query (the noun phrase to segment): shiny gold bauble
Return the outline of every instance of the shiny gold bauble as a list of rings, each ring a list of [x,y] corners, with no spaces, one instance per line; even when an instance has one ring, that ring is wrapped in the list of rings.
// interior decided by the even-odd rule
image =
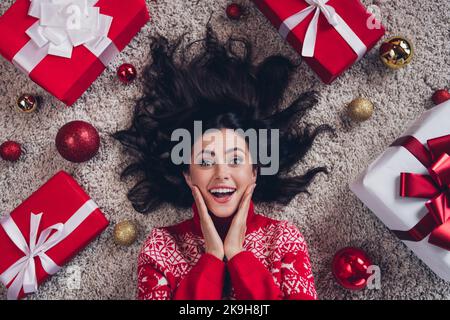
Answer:
[[[22,94],[17,100],[17,106],[19,110],[26,113],[30,113],[34,111],[35,111],[38,106],[39,103],[38,98],[32,95],[28,94]]]
[[[129,245],[133,244],[137,237],[137,229],[135,225],[130,221],[126,220],[121,222],[117,223],[114,229],[114,240],[117,244],[125,246],[129,246]]]
[[[374,108],[373,103],[369,100],[365,98],[360,98],[355,99],[348,104],[347,108],[347,112],[350,118],[356,121],[364,121],[368,119],[372,116]]]
[[[380,47],[379,51],[379,55],[382,62],[388,67],[394,69],[398,69],[403,67],[407,65],[411,60],[413,56],[414,52],[412,42],[400,36],[396,36],[388,39],[384,41]]]

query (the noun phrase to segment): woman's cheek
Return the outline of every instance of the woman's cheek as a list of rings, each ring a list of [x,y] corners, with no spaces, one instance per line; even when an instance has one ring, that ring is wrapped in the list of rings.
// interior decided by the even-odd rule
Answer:
[[[212,177],[210,170],[207,169],[203,170],[193,167],[191,170],[191,179],[192,183],[196,185],[200,188],[204,190],[206,190],[209,182]]]
[[[242,165],[242,166],[238,168],[235,172],[234,177],[235,182],[240,186],[238,187],[242,187],[246,188],[249,185],[253,183],[255,179],[254,178],[252,167],[251,165]]]

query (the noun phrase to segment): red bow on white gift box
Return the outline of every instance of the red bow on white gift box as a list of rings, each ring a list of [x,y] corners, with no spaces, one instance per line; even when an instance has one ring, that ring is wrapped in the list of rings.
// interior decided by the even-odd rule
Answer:
[[[408,136],[397,139],[391,146],[400,146],[405,148],[412,154],[428,169],[429,175],[402,172],[400,176],[400,196],[405,197],[426,198],[430,199],[425,204],[429,212],[410,230],[392,230],[400,239],[410,241],[420,241],[430,234],[428,242],[447,250],[450,250],[450,155],[450,135],[445,136],[439,137],[427,141],[428,150],[414,136]]]

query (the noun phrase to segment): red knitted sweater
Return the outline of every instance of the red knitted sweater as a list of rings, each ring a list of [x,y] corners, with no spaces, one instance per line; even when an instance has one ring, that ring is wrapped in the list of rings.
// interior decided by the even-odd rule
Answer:
[[[201,231],[198,212],[194,203],[193,207],[194,217],[174,226],[154,229],[143,245],[138,261],[138,299],[201,299],[205,300],[222,299],[317,299],[306,243],[298,229],[291,223],[268,218],[254,212],[254,204],[250,203],[244,247],[244,251],[236,255],[229,261],[221,261],[214,256],[204,252],[204,242]],[[223,240],[232,218],[213,220]]]

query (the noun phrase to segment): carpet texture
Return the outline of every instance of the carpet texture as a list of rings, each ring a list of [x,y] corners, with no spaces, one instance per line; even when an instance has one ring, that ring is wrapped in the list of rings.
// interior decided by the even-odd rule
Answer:
[[[450,299],[450,285],[439,278],[381,223],[349,190],[348,183],[407,128],[407,124],[433,105],[430,98],[434,90],[448,86],[450,77],[450,43],[449,22],[450,2],[446,0],[422,1],[419,6],[416,0],[376,1],[365,0],[364,5],[378,5],[388,36],[399,34],[410,38],[415,45],[415,56],[409,67],[396,71],[385,68],[378,59],[378,45],[330,86],[322,84],[305,63],[297,69],[283,103],[285,107],[299,92],[314,89],[320,92],[319,103],[299,125],[328,123],[336,128],[336,137],[321,135],[303,163],[296,165],[295,173],[301,173],[311,166],[327,165],[332,173],[318,176],[310,188],[311,195],[300,194],[287,206],[272,204],[258,205],[256,211],[276,219],[288,219],[297,225],[307,240],[318,293],[320,299]],[[18,163],[0,162],[0,216],[6,215],[61,168],[72,174],[98,204],[111,222],[109,228],[46,283],[29,299],[134,299],[136,295],[136,264],[141,245],[152,228],[173,224],[190,217],[190,212],[165,205],[147,216],[135,212],[126,197],[127,190],[134,185],[134,178],[121,182],[118,175],[131,158],[123,155],[121,146],[108,135],[128,126],[131,119],[134,99],[141,94],[141,78],[127,86],[120,85],[114,72],[121,63],[132,62],[140,71],[148,61],[149,36],[159,34],[174,39],[187,31],[187,41],[201,38],[204,34],[204,27],[209,19],[222,40],[230,35],[247,37],[254,45],[254,58],[258,61],[271,54],[282,54],[299,61],[299,55],[280,37],[272,26],[250,1],[239,1],[248,7],[248,15],[239,22],[229,21],[224,13],[228,0],[188,1],[146,0],[152,19],[78,101],[69,109],[23,75],[4,59],[0,59],[0,140],[12,139],[23,143],[26,153]],[[365,249],[381,270],[381,289],[350,292],[340,287],[332,277],[330,265],[334,252],[345,246],[357,246]],[[89,121],[99,130],[102,144],[98,155],[86,163],[74,164],[64,160],[56,151],[54,140],[59,127],[74,119]],[[348,122],[343,114],[345,105],[357,96],[366,96],[374,102],[376,109],[372,119],[360,124]],[[139,237],[131,247],[121,247],[114,244],[112,234],[115,223],[128,218],[139,226]],[[22,114],[15,110],[15,99],[25,91],[44,97],[44,104],[36,113]],[[0,4],[0,15],[5,12],[14,0],[2,0]],[[6,290],[1,287],[0,298],[6,298]]]

